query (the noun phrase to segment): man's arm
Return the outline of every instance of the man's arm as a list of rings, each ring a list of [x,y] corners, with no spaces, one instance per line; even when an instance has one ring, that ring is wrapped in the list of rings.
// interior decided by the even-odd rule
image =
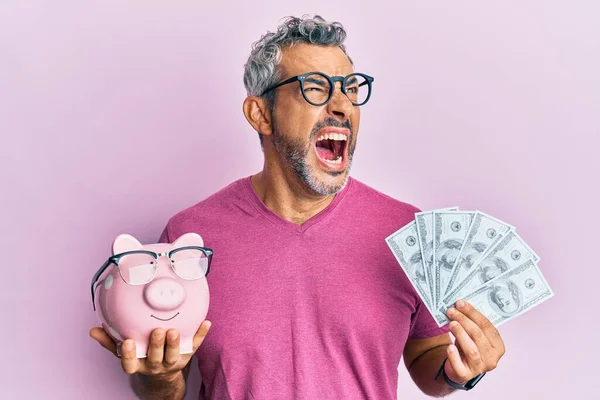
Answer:
[[[416,339],[408,340],[405,346],[403,358],[407,369],[412,379],[422,392],[430,396],[441,397],[449,394],[456,390],[447,384],[444,379],[433,380],[435,376],[447,355],[447,347],[453,343],[448,333],[425,339]]]
[[[138,373],[132,374],[130,380],[131,387],[136,395],[143,400],[160,400],[164,399],[183,400],[186,393],[186,383],[189,373],[191,365],[191,361],[180,371],[162,376],[151,376]]]

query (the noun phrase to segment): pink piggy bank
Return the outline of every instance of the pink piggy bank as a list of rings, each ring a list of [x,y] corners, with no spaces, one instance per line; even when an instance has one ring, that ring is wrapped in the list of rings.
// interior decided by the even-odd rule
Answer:
[[[206,278],[210,268],[213,251],[205,247],[201,236],[195,233],[188,233],[181,236],[171,244],[164,243],[143,245],[131,235],[121,234],[114,241],[112,247],[113,254],[97,272],[93,277],[91,290],[93,306],[104,328],[117,344],[118,355],[124,339],[132,339],[136,342],[137,358],[146,358],[151,331],[156,328],[177,329],[180,333],[180,354],[188,354],[193,352],[193,337],[207,314],[209,305],[209,290]]]

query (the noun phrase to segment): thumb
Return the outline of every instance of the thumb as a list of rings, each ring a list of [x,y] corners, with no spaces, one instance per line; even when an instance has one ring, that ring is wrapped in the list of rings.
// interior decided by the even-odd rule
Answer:
[[[469,374],[469,370],[463,362],[460,354],[457,347],[453,343],[447,347],[447,354],[449,363],[446,361],[446,373],[450,379],[458,383],[464,383],[469,379],[465,379]]]
[[[101,345],[116,356],[117,354],[116,343],[110,337],[103,328],[99,327],[93,327],[89,333],[91,338],[97,341]]]
[[[212,325],[210,321],[206,320],[202,322],[202,323],[194,336],[193,341],[193,351],[195,352],[202,343],[207,335],[209,330],[211,326]]]

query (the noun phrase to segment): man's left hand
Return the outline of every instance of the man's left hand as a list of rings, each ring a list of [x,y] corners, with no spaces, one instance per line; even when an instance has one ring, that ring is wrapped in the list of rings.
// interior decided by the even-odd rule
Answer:
[[[456,308],[450,308],[447,313],[451,321],[449,325],[450,330],[456,339],[455,343],[447,348],[448,360],[445,365],[445,372],[450,379],[460,384],[464,384],[479,374],[490,371],[496,368],[498,362],[505,352],[504,342],[495,326],[481,313],[470,304],[460,299],[456,304]]]

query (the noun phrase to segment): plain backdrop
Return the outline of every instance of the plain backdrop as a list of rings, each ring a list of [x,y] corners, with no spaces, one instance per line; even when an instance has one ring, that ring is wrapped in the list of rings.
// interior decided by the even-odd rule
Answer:
[[[510,223],[542,258],[540,266],[556,295],[552,299],[500,328],[508,350],[497,369],[485,377],[473,392],[456,394],[455,399],[598,399],[598,283],[600,276],[597,256],[600,107],[600,3],[596,1],[316,1],[288,2],[115,0],[91,1],[50,1],[2,0],[0,7],[0,211],[2,260],[0,397],[7,399],[134,399],[117,359],[88,337],[89,328],[97,324],[89,293],[90,278],[108,255],[114,237],[125,231],[148,243],[156,241],[169,216],[211,194],[236,179],[253,174],[262,168],[262,156],[257,136],[242,115],[243,69],[253,42],[288,15],[317,14],[342,22],[348,32],[347,47],[359,70],[375,77],[373,98],[364,109],[352,175],[386,194],[426,209],[457,205],[464,209],[480,209]],[[401,364],[399,368],[399,399],[424,399]],[[194,370],[188,398],[197,397],[198,373]]]

